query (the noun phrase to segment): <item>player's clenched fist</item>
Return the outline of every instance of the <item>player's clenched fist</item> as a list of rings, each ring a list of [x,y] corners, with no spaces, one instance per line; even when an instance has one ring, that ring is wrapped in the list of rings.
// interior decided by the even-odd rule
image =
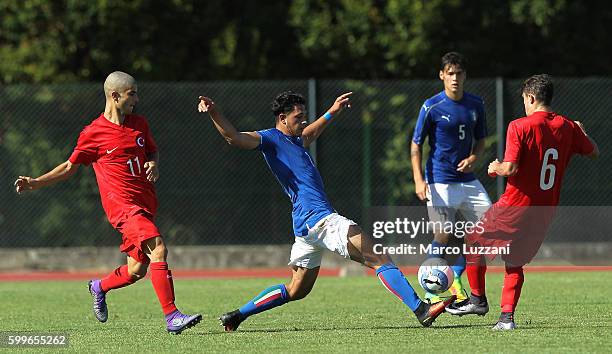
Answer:
[[[501,163],[498,159],[496,159],[490,163],[488,167],[488,175],[492,177],[496,177],[497,175],[497,169]]]
[[[21,193],[24,191],[32,190],[36,188],[35,187],[36,180],[30,177],[26,176],[19,176],[19,178],[15,181],[14,185],[17,193]]]
[[[198,107],[198,111],[201,112],[207,112],[212,113],[215,109],[215,103],[210,98],[203,96],[199,96],[199,100],[200,100]]]

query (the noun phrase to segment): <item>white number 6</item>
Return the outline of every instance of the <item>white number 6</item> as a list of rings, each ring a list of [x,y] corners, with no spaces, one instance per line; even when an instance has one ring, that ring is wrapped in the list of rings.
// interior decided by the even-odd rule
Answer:
[[[558,160],[558,151],[554,148],[549,148],[544,152],[543,162],[540,175],[540,188],[543,190],[548,190],[552,188],[554,184],[555,179],[556,167],[552,163],[548,165],[549,158],[553,160]],[[547,171],[551,171],[548,175],[548,179],[546,182]]]

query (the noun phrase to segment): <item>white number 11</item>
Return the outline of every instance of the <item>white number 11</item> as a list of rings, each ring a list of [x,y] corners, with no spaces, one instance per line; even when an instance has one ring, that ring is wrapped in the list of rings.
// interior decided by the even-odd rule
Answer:
[[[129,166],[132,176],[136,176],[133,165],[134,164],[138,167],[138,175],[142,174],[141,173],[141,168],[138,157],[135,157],[134,159],[134,163],[132,161],[130,158],[127,162],[127,163]]]

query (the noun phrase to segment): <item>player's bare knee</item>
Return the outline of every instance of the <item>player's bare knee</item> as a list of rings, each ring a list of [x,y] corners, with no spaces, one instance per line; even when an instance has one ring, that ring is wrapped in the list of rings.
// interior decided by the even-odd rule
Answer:
[[[293,278],[290,283],[285,285],[287,292],[287,294],[291,302],[292,301],[299,300],[305,298],[311,291],[314,285],[314,280],[307,279],[301,278]]]
[[[365,266],[374,269],[387,263],[392,262],[389,256],[385,254],[377,254],[370,250],[364,250],[358,259],[352,258],[353,259]]]
[[[364,234],[360,226],[358,225],[350,225],[347,234],[347,238],[350,239],[354,236],[358,236],[359,235],[363,236]]]
[[[137,263],[135,264],[128,264],[128,274],[132,279],[133,281],[137,281],[145,277],[147,273],[148,268],[148,264],[141,263]]]
[[[147,245],[150,251],[149,258],[150,258],[152,262],[164,262],[166,261],[168,252],[166,247],[165,244],[161,238],[162,237],[157,237],[159,238],[156,238],[153,244],[149,244]]]
[[[145,277],[147,272],[146,268],[143,270],[138,272],[130,273],[129,274],[133,281],[137,281]]]
[[[374,269],[385,264],[392,262],[390,257],[387,254],[375,252],[375,247],[376,242],[368,235],[364,233],[361,233],[350,239],[353,241],[349,243],[349,253],[352,259],[370,268]],[[356,247],[362,248],[360,250]]]
[[[162,242],[162,244],[155,246],[157,247],[153,250],[152,254],[156,260],[157,261],[166,261],[167,257],[168,251],[165,245]]]
[[[312,290],[312,286],[308,287],[309,286],[297,285],[297,286],[292,283],[291,283],[287,285],[286,284],[287,293],[290,301],[294,301],[302,299],[306,297],[310,292]]]

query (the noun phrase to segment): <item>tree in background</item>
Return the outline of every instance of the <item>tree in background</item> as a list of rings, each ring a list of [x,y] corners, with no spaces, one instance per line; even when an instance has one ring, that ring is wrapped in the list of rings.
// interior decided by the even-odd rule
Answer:
[[[128,1],[99,0],[87,1],[5,0],[0,3],[0,82],[36,82],[97,81],[116,68],[132,72],[143,80],[190,81],[235,79],[322,78],[351,78],[360,79],[432,77],[432,66],[444,52],[457,49],[469,57],[472,77],[522,77],[537,71],[546,71],[561,76],[610,75],[612,68],[608,53],[612,50],[605,26],[612,21],[612,3],[601,0],[583,2],[560,0],[501,0],[479,1],[439,0],[306,0],[267,2],[252,0],[165,1],[143,0]],[[552,56],[556,59],[552,68],[546,66]]]
[[[386,1],[368,0],[296,0],[292,4],[290,22],[299,35],[301,52],[317,71],[315,77],[398,78],[431,77],[441,54],[453,50],[463,52],[470,60],[470,75],[478,77],[523,77],[535,71],[551,72],[559,76],[608,75],[612,72],[612,64],[607,58],[612,48],[605,26],[612,21],[612,5],[607,1],[580,2],[560,0],[501,0],[479,1],[437,0],[390,0]],[[544,67],[552,56],[557,58],[554,68]]]
[[[294,49],[296,40],[286,23],[287,5],[281,2],[209,0],[205,1],[113,1],[103,0],[87,1],[5,0],[0,3],[0,76],[3,83],[31,82],[98,81],[110,72],[119,68],[132,73],[143,80],[186,81],[241,78],[290,77],[305,75],[294,70],[300,63],[300,53]]]

